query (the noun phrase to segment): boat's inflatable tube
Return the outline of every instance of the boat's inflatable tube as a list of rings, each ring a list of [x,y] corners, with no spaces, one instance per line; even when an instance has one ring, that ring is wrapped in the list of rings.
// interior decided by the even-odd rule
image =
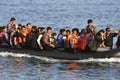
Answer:
[[[120,58],[120,48],[115,49],[107,51],[101,52],[83,52],[79,53],[81,52],[77,53],[70,53],[55,51],[51,52],[47,51],[40,51],[42,52],[38,51],[23,49],[18,49],[4,48],[0,48],[0,52],[11,52],[17,54],[17,53],[26,54],[38,56],[46,57],[50,57],[56,59],[72,60],[74,60],[86,59],[91,58],[107,58],[116,57]]]

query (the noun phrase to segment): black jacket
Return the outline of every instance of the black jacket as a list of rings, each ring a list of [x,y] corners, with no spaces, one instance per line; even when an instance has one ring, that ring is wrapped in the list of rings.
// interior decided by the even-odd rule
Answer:
[[[117,48],[120,47],[120,37],[119,35],[116,43]]]
[[[112,47],[113,43],[113,37],[116,37],[117,35],[117,33],[110,33],[110,35],[108,37],[106,33],[105,37],[106,35],[105,44],[105,45],[109,47]]]

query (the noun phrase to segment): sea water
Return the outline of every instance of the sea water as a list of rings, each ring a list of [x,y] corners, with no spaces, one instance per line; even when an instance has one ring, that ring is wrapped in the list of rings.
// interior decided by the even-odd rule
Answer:
[[[69,29],[76,27],[80,29],[86,27],[88,19],[92,19],[94,24],[98,29],[98,30],[103,29],[104,29],[109,26],[115,29],[119,30],[120,28],[120,4],[119,6],[120,2],[119,0],[0,0],[0,26],[6,25],[9,21],[11,17],[15,17],[16,19],[16,24],[20,23],[24,25],[28,24],[26,23],[31,23],[31,24],[39,27],[42,26],[46,27],[50,26],[52,27],[54,32],[58,33],[58,30],[62,28]],[[44,57],[27,55],[28,54],[17,54],[5,52],[1,52],[0,55],[0,80],[120,80],[120,58],[108,58],[96,59],[92,58],[83,60],[71,60],[73,61],[67,60],[62,60]]]

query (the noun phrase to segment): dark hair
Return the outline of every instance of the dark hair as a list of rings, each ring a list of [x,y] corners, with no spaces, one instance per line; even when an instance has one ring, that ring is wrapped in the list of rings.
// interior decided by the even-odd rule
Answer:
[[[77,33],[79,33],[79,29],[78,28],[74,28],[73,27],[72,32],[77,31]]]
[[[67,33],[71,33],[71,31],[70,30],[66,30]]]
[[[31,23],[27,23],[26,26],[31,25]]]
[[[11,21],[15,21],[16,20],[13,16],[10,20]]]
[[[57,34],[56,33],[52,33],[51,37],[52,36],[56,36]]]
[[[23,28],[25,28],[24,24],[22,27]]]
[[[32,26],[32,29],[37,30],[37,26]]]
[[[81,34],[85,34],[86,33],[86,29],[83,28],[81,31]]]
[[[60,29],[60,34],[61,34],[67,30],[64,29]]]
[[[41,27],[40,30],[41,31],[45,29],[44,27]]]
[[[89,19],[88,22],[88,24],[93,22],[92,19]]]
[[[107,26],[106,31],[111,28],[109,26],[108,28]]]
[[[47,27],[47,31],[49,30],[53,30],[52,29],[51,27]]]
[[[100,32],[104,32],[103,33],[105,32],[103,29],[101,30],[96,34],[99,35],[100,35]]]
[[[18,24],[18,26],[22,26],[22,24]]]

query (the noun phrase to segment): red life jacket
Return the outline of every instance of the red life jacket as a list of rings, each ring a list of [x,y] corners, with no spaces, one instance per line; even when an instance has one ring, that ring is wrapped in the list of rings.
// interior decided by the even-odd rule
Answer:
[[[89,37],[85,35],[81,37],[79,41],[79,47],[78,48],[83,51],[86,50],[86,47],[88,43],[88,39]]]
[[[4,32],[1,32],[0,35],[0,43],[4,43]]]

